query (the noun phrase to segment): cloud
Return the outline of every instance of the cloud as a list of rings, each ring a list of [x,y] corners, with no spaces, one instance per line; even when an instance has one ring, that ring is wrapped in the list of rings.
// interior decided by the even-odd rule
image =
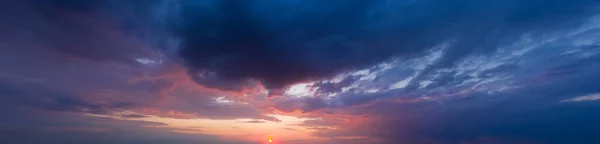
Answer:
[[[0,81],[0,89],[5,92],[2,97],[15,104],[21,106],[29,107],[42,110],[66,112],[84,113],[95,114],[99,114],[103,115],[108,114],[114,111],[120,111],[126,109],[131,109],[136,107],[136,105],[131,103],[125,102],[98,103],[85,100],[78,97],[69,93],[63,93],[41,88],[42,89],[28,89],[9,84],[5,81]]]
[[[120,27],[118,19],[112,18],[95,13],[92,9],[104,2],[83,2],[59,0],[46,1],[32,0],[19,1],[4,1],[3,9],[12,10],[10,16],[2,16],[2,22],[8,24],[3,29],[3,34],[6,39],[12,39],[13,43],[30,43],[35,46],[24,47],[24,49],[32,49],[42,47],[59,53],[68,58],[77,58],[95,61],[117,63],[131,65],[139,65],[134,59],[144,57],[156,56],[155,50],[152,50],[153,45],[148,44],[142,39],[127,31]]]
[[[69,144],[82,143],[163,143],[162,141],[171,141],[181,143],[214,143],[220,141],[216,137],[204,135],[196,135],[193,137],[186,137],[175,135],[167,129],[158,128],[167,124],[154,122],[117,120],[103,117],[90,117],[85,115],[52,111],[42,111],[35,109],[20,107],[9,104],[3,101],[1,107],[0,112],[5,119],[0,120],[0,137],[4,142],[13,143],[32,144],[37,143],[52,142]],[[147,137],[155,134],[152,139]]]
[[[74,140],[59,134],[43,135],[30,128],[54,126],[72,130],[88,125],[108,128],[117,143],[221,143],[222,139],[200,134],[197,128],[171,129],[194,135],[180,135],[164,129],[168,124],[136,122],[85,116],[103,114],[119,119],[146,119],[158,117],[177,119],[215,119],[220,120],[253,119],[245,122],[254,124],[281,120],[270,115],[290,115],[309,120],[280,129],[292,133],[305,132],[298,127],[306,128],[313,136],[333,139],[324,143],[559,143],[598,143],[597,132],[589,129],[599,129],[596,103],[556,104],[597,100],[600,51],[597,47],[598,18],[591,17],[599,3],[594,0],[578,0],[567,2],[534,0],[526,1],[512,0],[479,2],[475,0],[452,2],[439,0],[403,1],[268,1],[249,0],[237,3],[229,1],[170,1],[162,0],[138,2],[124,0],[92,1],[65,0],[0,1],[0,48],[0,76],[0,113],[11,114],[1,121],[0,137],[17,138],[13,143],[93,143],[102,136],[78,134]],[[283,88],[302,82],[309,91],[300,96],[286,95]],[[267,97],[265,93],[283,94],[281,97]],[[40,137],[39,141],[31,141],[29,137]],[[226,126],[232,130],[238,127]]]
[[[569,99],[559,101],[561,102],[559,103],[563,103],[578,102],[591,101],[600,100],[600,94],[596,94],[598,93],[595,94],[591,94],[583,96],[581,96]]]
[[[364,117],[370,120],[362,123],[352,123],[341,121],[324,120],[304,123],[313,123],[339,126],[339,130],[325,129],[316,129],[318,135],[327,136],[364,136],[384,140],[384,143],[470,143],[522,143],[526,144],[543,143],[555,144],[572,142],[583,143],[597,143],[600,139],[593,136],[598,133],[590,130],[599,126],[593,122],[599,118],[592,113],[600,108],[596,105],[557,105],[555,101],[564,100],[575,100],[582,97],[571,97],[583,93],[597,93],[600,89],[593,87],[598,84],[596,80],[600,78],[590,72],[567,75],[563,75],[564,79],[556,79],[542,84],[530,85],[512,90],[493,93],[481,92],[466,94],[461,94],[455,97],[448,97],[435,101],[420,101],[400,104],[387,100],[373,101],[369,104],[344,108],[332,115],[354,115]]]
[[[305,98],[301,98],[293,99],[292,98],[279,101],[276,101],[274,106],[272,107],[274,108],[281,111],[286,112],[293,112],[297,110],[304,112],[310,112],[318,110],[327,107],[327,105],[323,99],[319,98],[303,97]]]
[[[155,108],[165,112],[171,111],[178,111],[187,113],[200,114],[202,118],[228,119],[247,118],[265,119],[274,121],[278,120],[250,107],[228,107],[211,105],[213,95],[230,95],[202,89],[194,83],[186,83],[190,78],[186,76],[178,77],[178,72],[187,70],[173,61],[163,59],[160,53],[156,50],[158,46],[122,27],[120,19],[114,15],[131,16],[129,12],[117,12],[113,4],[119,5],[119,1],[106,2],[84,2],[65,0],[53,1],[10,1],[3,1],[0,21],[6,22],[7,26],[1,28],[1,46],[7,48],[1,50],[0,66],[2,70],[0,77],[3,84],[6,82],[8,86],[0,89],[10,95],[1,95],[8,97],[10,101],[25,106],[33,107],[37,109],[70,112],[101,114],[108,114],[125,110],[137,111],[138,108]],[[169,103],[170,99],[179,102],[182,98],[198,97],[191,102],[183,104]],[[135,61],[139,58],[161,62],[153,64],[145,64]],[[137,77],[150,77],[151,80],[128,81]],[[140,115],[124,115],[124,117],[143,117]],[[146,7],[144,3],[139,7]],[[128,4],[125,7],[134,5]]]
[[[246,121],[243,123],[265,123],[265,121],[256,120],[252,120],[250,121]]]
[[[324,120],[320,119],[321,120],[307,120],[305,121],[301,124],[299,125],[304,126],[331,126],[336,123],[333,122]]]
[[[54,132],[109,132],[109,130],[105,128],[99,128],[81,127],[48,127],[47,130]]]
[[[283,128],[286,130],[293,131],[298,131],[296,129],[290,128]]]
[[[49,142],[63,143],[67,144],[84,143],[132,143],[136,144],[149,143],[190,143],[228,143],[243,144],[244,142],[233,140],[222,140],[216,136],[201,134],[185,135],[174,133],[168,128],[166,128],[167,124],[163,123],[144,121],[117,120],[112,118],[83,115],[79,113],[67,113],[60,111],[49,111],[24,107],[17,105],[11,101],[2,101],[0,107],[0,113],[5,119],[0,120],[0,139],[6,142],[13,143],[31,144]],[[199,130],[199,127],[189,127],[189,129]]]
[[[110,112],[106,114],[106,115],[114,117],[127,118],[146,118],[150,116],[146,115],[140,114],[128,112]]]
[[[599,78],[596,73],[600,70],[595,62],[600,56],[596,54],[580,57],[576,55],[565,56],[560,53],[574,48],[567,42],[574,39],[589,39],[595,32],[587,31],[580,35],[560,35],[528,52],[519,54],[517,63],[510,60],[514,55],[510,52],[513,47],[501,48],[496,52],[487,54],[480,58],[470,55],[460,62],[456,66],[433,71],[421,80],[432,81],[431,86],[420,87],[413,89],[402,88],[394,89],[384,89],[369,93],[361,89],[376,88],[390,86],[393,82],[403,80],[425,70],[411,67],[420,64],[410,61],[393,63],[396,67],[377,72],[378,78],[358,80],[343,89],[355,88],[331,97],[322,99],[334,101],[321,108],[323,112],[330,111],[325,115],[304,115],[308,117],[339,117],[351,115],[358,117],[345,121],[326,119],[306,121],[303,126],[315,131],[314,135],[334,137],[365,137],[384,141],[379,143],[421,143],[425,144],[442,143],[522,143],[526,144],[545,143],[596,143],[600,140],[594,137],[597,132],[591,131],[587,128],[599,126],[592,122],[599,118],[592,113],[599,108],[594,102],[579,105],[555,104],[560,101],[569,102],[592,100],[599,90],[596,86]],[[524,45],[514,45],[515,49],[521,50]],[[554,45],[565,46],[560,48],[546,48]],[[394,99],[411,100],[399,103]],[[426,64],[420,57],[415,60]],[[440,80],[445,84],[434,84]],[[579,31],[578,27],[572,31]],[[463,76],[466,72],[470,76]],[[562,34],[573,32],[569,31]]]
[[[352,84],[358,80],[360,76],[351,76],[353,75],[345,77],[340,81],[338,82],[320,82],[313,85],[312,87],[316,87],[318,89],[315,91],[322,93],[337,93],[342,91],[342,88],[350,86]]]
[[[587,0],[580,0],[566,4],[547,1],[531,1],[525,2],[513,0],[482,3],[475,1],[466,1],[458,3],[434,0],[416,2],[402,1],[387,2],[381,1],[351,1],[346,3],[330,2],[263,2],[259,1],[233,2],[222,1],[213,3],[182,3],[180,23],[175,29],[176,35],[181,41],[180,56],[190,68],[195,70],[189,73],[193,76],[209,71],[215,74],[217,81],[226,81],[233,86],[217,85],[213,87],[227,88],[245,83],[250,79],[260,80],[267,88],[276,89],[301,81],[323,78],[345,71],[369,67],[374,64],[399,56],[407,56],[424,52],[431,47],[446,40],[454,39],[453,46],[444,53],[443,58],[431,67],[446,67],[470,53],[477,52],[493,51],[493,45],[518,38],[522,33],[556,27],[564,25],[557,20],[581,20],[579,16],[586,13],[595,2]],[[204,6],[204,10],[197,9]]]

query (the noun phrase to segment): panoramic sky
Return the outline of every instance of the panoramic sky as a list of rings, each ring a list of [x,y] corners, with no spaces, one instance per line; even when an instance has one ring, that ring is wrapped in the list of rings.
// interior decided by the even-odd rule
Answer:
[[[599,144],[600,137],[600,1],[592,0],[238,0],[0,0],[0,143],[9,144],[314,144]]]

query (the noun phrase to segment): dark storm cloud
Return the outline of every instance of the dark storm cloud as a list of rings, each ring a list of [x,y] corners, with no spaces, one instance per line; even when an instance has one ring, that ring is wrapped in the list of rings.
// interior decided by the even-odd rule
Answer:
[[[431,66],[420,75],[425,75],[434,69],[451,66],[457,60],[468,54],[493,51],[496,45],[516,39],[524,32],[536,32],[577,23],[583,15],[588,14],[597,2],[593,0],[578,0],[567,3],[541,0],[520,1],[516,0],[483,2],[472,0],[458,2],[438,0],[406,1],[387,1],[383,0],[367,1],[354,0],[341,2],[337,1],[234,1],[211,0],[201,1],[182,0],[172,1],[151,0],[147,1],[115,0],[99,1],[55,0],[30,0],[35,6],[41,23],[54,28],[42,28],[42,41],[64,53],[95,60],[117,60],[135,65],[131,57],[138,57],[145,51],[136,48],[148,46],[140,43],[144,40],[150,42],[149,47],[162,48],[168,53],[175,49],[165,45],[172,39],[181,39],[180,48],[175,48],[179,56],[173,59],[180,59],[191,68],[190,76],[201,85],[239,92],[243,87],[252,86],[247,80],[251,78],[259,80],[269,88],[281,88],[289,84],[305,80],[324,78],[343,71],[367,67],[373,64],[399,56],[410,56],[423,53],[432,46],[451,39],[453,46],[445,51],[443,58]],[[103,20],[115,22],[115,27],[108,27],[96,24]],[[68,14],[79,14],[85,17],[65,17],[64,12]],[[420,80],[422,76],[418,76],[414,81]],[[59,34],[64,37],[53,36]],[[111,35],[116,33],[120,36]]]
[[[534,32],[573,24],[571,20],[577,21],[598,2],[591,0],[578,0],[569,2],[540,0],[520,1],[516,0],[500,1],[453,1],[433,0],[411,1],[311,1],[292,2],[278,1],[212,1],[215,3],[202,3],[195,1],[185,1],[181,8],[181,22],[176,29],[177,34],[182,41],[182,46],[179,52],[184,61],[193,69],[213,71],[223,80],[242,83],[249,78],[261,80],[268,88],[280,88],[292,83],[308,79],[322,78],[346,70],[362,68],[395,56],[405,56],[419,53],[445,40],[454,40],[454,46],[446,51],[442,59],[431,68],[451,66],[454,61],[472,52],[490,52],[496,44],[514,40],[524,32]],[[197,9],[201,6],[214,9]]]

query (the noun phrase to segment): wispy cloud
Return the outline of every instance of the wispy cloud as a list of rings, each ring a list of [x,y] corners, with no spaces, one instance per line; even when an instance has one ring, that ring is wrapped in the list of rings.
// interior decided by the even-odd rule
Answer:
[[[255,120],[252,120],[248,121],[244,121],[244,123],[266,123],[266,121]]]
[[[561,100],[560,103],[567,103],[574,102],[578,102],[593,101],[600,100],[600,93],[594,93],[596,94],[591,94],[577,97],[569,99]]]

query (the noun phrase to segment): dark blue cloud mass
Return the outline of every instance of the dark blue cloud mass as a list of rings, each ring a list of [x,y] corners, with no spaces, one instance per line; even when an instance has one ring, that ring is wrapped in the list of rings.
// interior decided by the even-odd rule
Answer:
[[[175,36],[181,40],[180,56],[192,69],[207,70],[216,73],[214,76],[226,81],[242,83],[249,78],[259,79],[267,88],[280,88],[296,82],[327,77],[341,72],[363,68],[396,57],[403,57],[419,54],[444,41],[452,39],[455,44],[445,52],[443,58],[432,67],[450,67],[454,61],[474,52],[486,52],[493,51],[495,46],[516,39],[524,33],[563,27],[575,23],[591,13],[597,1],[587,0],[579,0],[567,3],[560,1],[534,0],[524,1],[513,0],[503,1],[454,1],[432,0],[408,1],[387,1],[383,0],[367,1],[267,1],[250,0],[242,2],[236,1],[214,1],[209,2],[184,1],[180,9],[181,16],[176,26]],[[192,76],[197,75],[197,70],[192,70]],[[204,10],[198,7],[211,7]]]
[[[516,0],[483,2],[474,0],[464,1],[425,0],[415,1],[402,0],[348,1],[257,1],[181,0],[176,2],[150,1],[99,1],[49,0],[35,3],[44,12],[59,9],[77,11],[112,17],[122,22],[122,28],[130,32],[154,41],[168,52],[175,52],[178,58],[191,68],[190,75],[201,84],[229,90],[238,90],[248,84],[247,79],[255,79],[261,81],[266,87],[278,89],[300,81],[320,79],[335,75],[340,72],[365,68],[377,63],[399,57],[404,58],[422,54],[432,47],[450,39],[455,45],[446,50],[442,59],[430,68],[450,66],[457,60],[470,53],[487,52],[495,50],[496,45],[512,41],[527,32],[534,33],[550,29],[571,26],[594,12],[597,1],[591,0],[578,0],[567,3],[560,1],[536,0],[520,1]],[[87,56],[93,58],[107,57],[109,53],[90,50],[86,52],[70,48],[63,48],[66,52],[95,53]],[[173,40],[178,41],[175,48],[168,43]],[[111,55],[124,55],[120,51]]]

